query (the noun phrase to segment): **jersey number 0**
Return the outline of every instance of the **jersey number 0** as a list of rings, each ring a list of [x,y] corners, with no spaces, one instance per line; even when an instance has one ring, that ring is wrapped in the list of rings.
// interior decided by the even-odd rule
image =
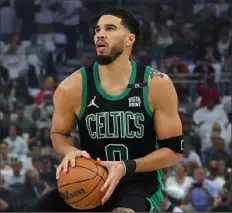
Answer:
[[[107,161],[117,161],[128,160],[129,158],[128,153],[128,149],[125,145],[121,144],[108,144],[105,148],[106,155]]]

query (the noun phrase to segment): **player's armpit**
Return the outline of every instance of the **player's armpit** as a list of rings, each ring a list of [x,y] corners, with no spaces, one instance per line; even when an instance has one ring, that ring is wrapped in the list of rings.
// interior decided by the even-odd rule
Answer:
[[[72,143],[72,140],[70,136],[76,117],[75,111],[77,111],[81,104],[81,85],[80,78],[76,72],[63,81],[58,87],[55,92],[53,100],[54,102],[54,108],[55,108],[52,120],[51,135],[51,139],[54,147],[58,153],[64,156],[69,152],[76,150]],[[80,83],[79,85],[78,80]]]
[[[161,144],[163,139],[166,143],[170,138],[170,143],[172,142],[172,138],[182,137],[182,126],[180,118],[178,112],[178,101],[176,92],[174,86],[169,77],[165,75],[163,78],[154,78],[150,80],[149,87],[149,101],[152,108],[153,108],[154,114],[155,131],[158,139]],[[136,160],[136,172],[144,172],[153,171],[162,168],[168,167],[173,165],[177,163],[180,159],[182,155],[175,151],[171,147],[163,147],[158,150],[153,152],[142,158]],[[181,139],[178,143],[181,147]]]

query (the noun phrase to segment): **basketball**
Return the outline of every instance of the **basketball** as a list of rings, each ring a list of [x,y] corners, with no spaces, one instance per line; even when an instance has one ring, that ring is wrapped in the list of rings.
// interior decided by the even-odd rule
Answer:
[[[101,188],[106,180],[108,175],[107,169],[98,164],[92,160],[84,158],[76,158],[76,166],[73,168],[70,166],[67,173],[61,172],[60,177],[58,180],[58,189],[61,196],[66,203],[73,208],[81,210],[93,209],[101,204],[101,200],[105,193],[106,192],[101,192]]]

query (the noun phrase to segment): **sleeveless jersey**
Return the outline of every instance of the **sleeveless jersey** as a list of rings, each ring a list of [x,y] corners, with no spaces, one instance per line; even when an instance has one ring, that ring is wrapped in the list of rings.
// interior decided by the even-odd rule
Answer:
[[[83,89],[82,100],[82,104],[78,118],[78,124],[80,137],[81,149],[87,151],[93,159],[97,159],[98,157],[102,160],[114,161],[140,158],[152,152],[156,149],[156,135],[154,130],[153,113],[150,108],[148,102],[148,92],[147,83],[151,68],[148,66],[144,66],[139,64],[132,60],[132,72],[128,86],[122,94],[113,96],[106,94],[102,88],[99,79],[98,64],[96,61],[92,66],[80,69],[82,76],[82,85]],[[158,171],[145,173],[138,173],[134,174],[130,177],[122,178],[126,181],[139,181],[147,183],[151,183],[154,189],[158,189],[160,175]]]

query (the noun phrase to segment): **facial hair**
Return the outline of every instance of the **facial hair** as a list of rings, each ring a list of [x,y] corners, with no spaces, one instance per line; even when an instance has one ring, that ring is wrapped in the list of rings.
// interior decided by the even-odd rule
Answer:
[[[124,49],[123,46],[124,41],[120,41],[114,45],[111,50],[109,54],[107,55],[97,55],[96,58],[97,62],[101,65],[108,65],[112,63],[122,54]]]

